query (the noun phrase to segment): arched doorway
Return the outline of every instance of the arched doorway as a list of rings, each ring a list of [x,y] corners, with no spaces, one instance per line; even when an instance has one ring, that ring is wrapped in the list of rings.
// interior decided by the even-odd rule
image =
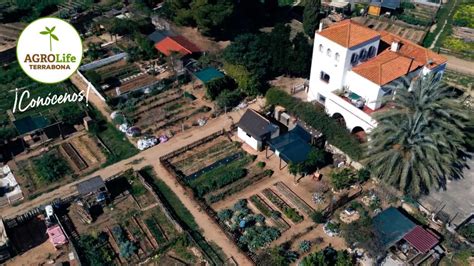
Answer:
[[[332,115],[332,119],[333,117],[341,126],[346,127],[346,123],[344,117],[339,113],[335,113]]]
[[[351,133],[359,140],[359,142],[363,143],[367,142],[367,135],[364,129],[358,126],[357,126],[353,128]]]

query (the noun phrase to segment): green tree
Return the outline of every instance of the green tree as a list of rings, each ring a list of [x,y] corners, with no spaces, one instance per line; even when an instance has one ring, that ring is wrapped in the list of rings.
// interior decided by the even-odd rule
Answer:
[[[232,91],[237,87],[237,85],[233,79],[227,76],[225,76],[221,78],[217,78],[210,81],[206,84],[206,94],[211,100],[215,100],[219,94],[225,90]]]
[[[290,40],[290,34],[291,30],[289,26],[280,23],[275,26],[272,31],[268,36],[268,42],[269,46],[267,48],[271,59],[269,67],[270,67],[275,75],[286,74],[288,73],[289,65],[293,63],[292,61],[290,64],[290,57],[292,54],[292,44]]]
[[[376,114],[375,118],[378,122],[378,126],[371,133],[367,152],[368,156],[366,161],[369,169],[374,176],[391,185],[414,196],[424,193],[428,193],[430,189],[444,188],[448,179],[458,178],[462,177],[462,167],[464,163],[460,156],[465,153],[465,134],[464,129],[468,116],[459,101],[448,87],[435,79],[430,75],[413,81],[409,91],[410,81],[405,81],[395,88],[391,109],[387,111]]]
[[[195,21],[199,30],[205,35],[210,35],[214,36],[223,33],[230,18],[233,13],[234,7],[234,2],[231,0],[194,0],[191,4],[191,8],[193,15]]]
[[[35,170],[40,181],[46,183],[50,183],[58,180],[62,178],[71,172],[70,168],[66,161],[61,157],[60,157],[55,153],[49,152],[36,159],[33,160]]]
[[[245,66],[228,63],[224,63],[224,69],[227,75],[233,78],[237,83],[240,90],[244,93],[249,96],[255,96],[259,94],[261,90],[259,87],[259,83],[253,75],[247,70]]]
[[[290,59],[289,70],[290,74],[297,76],[304,77],[309,77],[311,65],[312,57],[312,46],[309,44],[308,39],[303,33],[299,32],[292,41],[293,47],[293,52]]]
[[[320,14],[321,6],[321,1],[319,0],[306,0],[304,9],[303,14],[303,24],[304,32],[313,39],[316,30],[319,24],[321,18]]]
[[[232,91],[225,89],[227,90],[222,91],[216,98],[216,102],[219,108],[223,109],[226,108],[228,110],[238,105],[240,102],[242,98],[240,91],[236,90]]]
[[[67,105],[60,109],[58,113],[59,117],[60,120],[67,124],[72,125],[81,124],[83,121],[84,116],[85,118],[85,112],[77,106],[73,105]]]

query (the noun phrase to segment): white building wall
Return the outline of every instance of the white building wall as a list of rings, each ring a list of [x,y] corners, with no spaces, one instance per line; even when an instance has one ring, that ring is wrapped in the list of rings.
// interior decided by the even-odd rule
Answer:
[[[337,113],[341,114],[344,118],[347,128],[351,131],[356,127],[361,127],[365,132],[369,132],[376,127],[376,121],[368,114],[359,109],[333,93],[329,93],[325,103],[326,112],[331,116]]]
[[[382,93],[379,85],[363,77],[352,71],[349,71],[347,75],[347,86],[348,90],[357,94],[362,97],[365,101],[366,106],[373,110],[380,108],[381,106],[382,97],[379,97],[384,94]]]
[[[262,142],[257,140],[251,136],[247,134],[244,130],[239,127],[237,133],[238,137],[243,141],[256,150],[261,150],[262,146]]]

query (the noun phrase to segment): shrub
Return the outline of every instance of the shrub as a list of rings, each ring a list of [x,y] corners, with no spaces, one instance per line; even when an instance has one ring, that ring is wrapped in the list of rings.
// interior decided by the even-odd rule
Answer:
[[[356,180],[354,174],[351,169],[347,168],[344,168],[340,170],[335,170],[331,172],[331,181],[334,187],[334,188],[338,190],[347,188],[354,184]]]
[[[311,242],[307,240],[302,240],[304,241],[300,242],[299,246],[299,250],[304,253],[308,252],[311,248]]]
[[[50,152],[43,155],[39,158],[33,160],[35,170],[37,174],[40,181],[46,183],[50,183],[58,180],[64,177],[72,172],[66,160],[55,153]]]
[[[222,210],[217,214],[219,219],[223,221],[228,220],[231,218],[232,218],[233,212],[231,209],[226,209]]]
[[[287,109],[291,113],[307,123],[314,128],[322,132],[330,143],[345,152],[353,159],[357,160],[361,158],[363,154],[363,150],[362,147],[355,137],[351,135],[347,129],[343,127],[325,113],[324,109],[317,106],[311,103],[302,101],[293,97],[287,93],[276,88],[270,88],[266,94],[267,105],[281,105]]]
[[[256,165],[258,166],[256,167],[263,168],[266,166],[266,163],[262,161],[258,162]]]
[[[241,95],[240,91],[236,90],[232,91],[228,90],[223,90],[216,98],[216,102],[219,108],[223,109],[225,108],[228,110],[238,105],[242,99],[242,95]]]
[[[264,174],[267,176],[271,176],[274,172],[274,171],[270,169],[266,169],[265,171],[264,169]]]
[[[315,223],[320,224],[324,223],[326,219],[325,218],[324,214],[320,211],[316,211],[311,214],[311,218]]]
[[[360,183],[367,181],[369,178],[370,180],[370,173],[367,169],[363,168],[359,170],[358,170],[357,174],[359,182],[362,182]]]
[[[474,224],[470,223],[465,225],[460,228],[459,233],[463,236],[469,241],[472,243],[474,242]]]
[[[283,210],[283,212],[285,215],[287,217],[295,223],[301,222],[303,220],[303,216],[302,216],[293,208],[285,207]]]

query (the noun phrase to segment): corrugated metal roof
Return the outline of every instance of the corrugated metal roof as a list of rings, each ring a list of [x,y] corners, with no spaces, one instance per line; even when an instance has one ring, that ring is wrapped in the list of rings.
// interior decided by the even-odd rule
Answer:
[[[404,239],[408,242],[416,249],[420,252],[422,253],[426,253],[439,243],[439,239],[434,235],[430,232],[424,229],[420,226],[417,226],[404,236]]]

